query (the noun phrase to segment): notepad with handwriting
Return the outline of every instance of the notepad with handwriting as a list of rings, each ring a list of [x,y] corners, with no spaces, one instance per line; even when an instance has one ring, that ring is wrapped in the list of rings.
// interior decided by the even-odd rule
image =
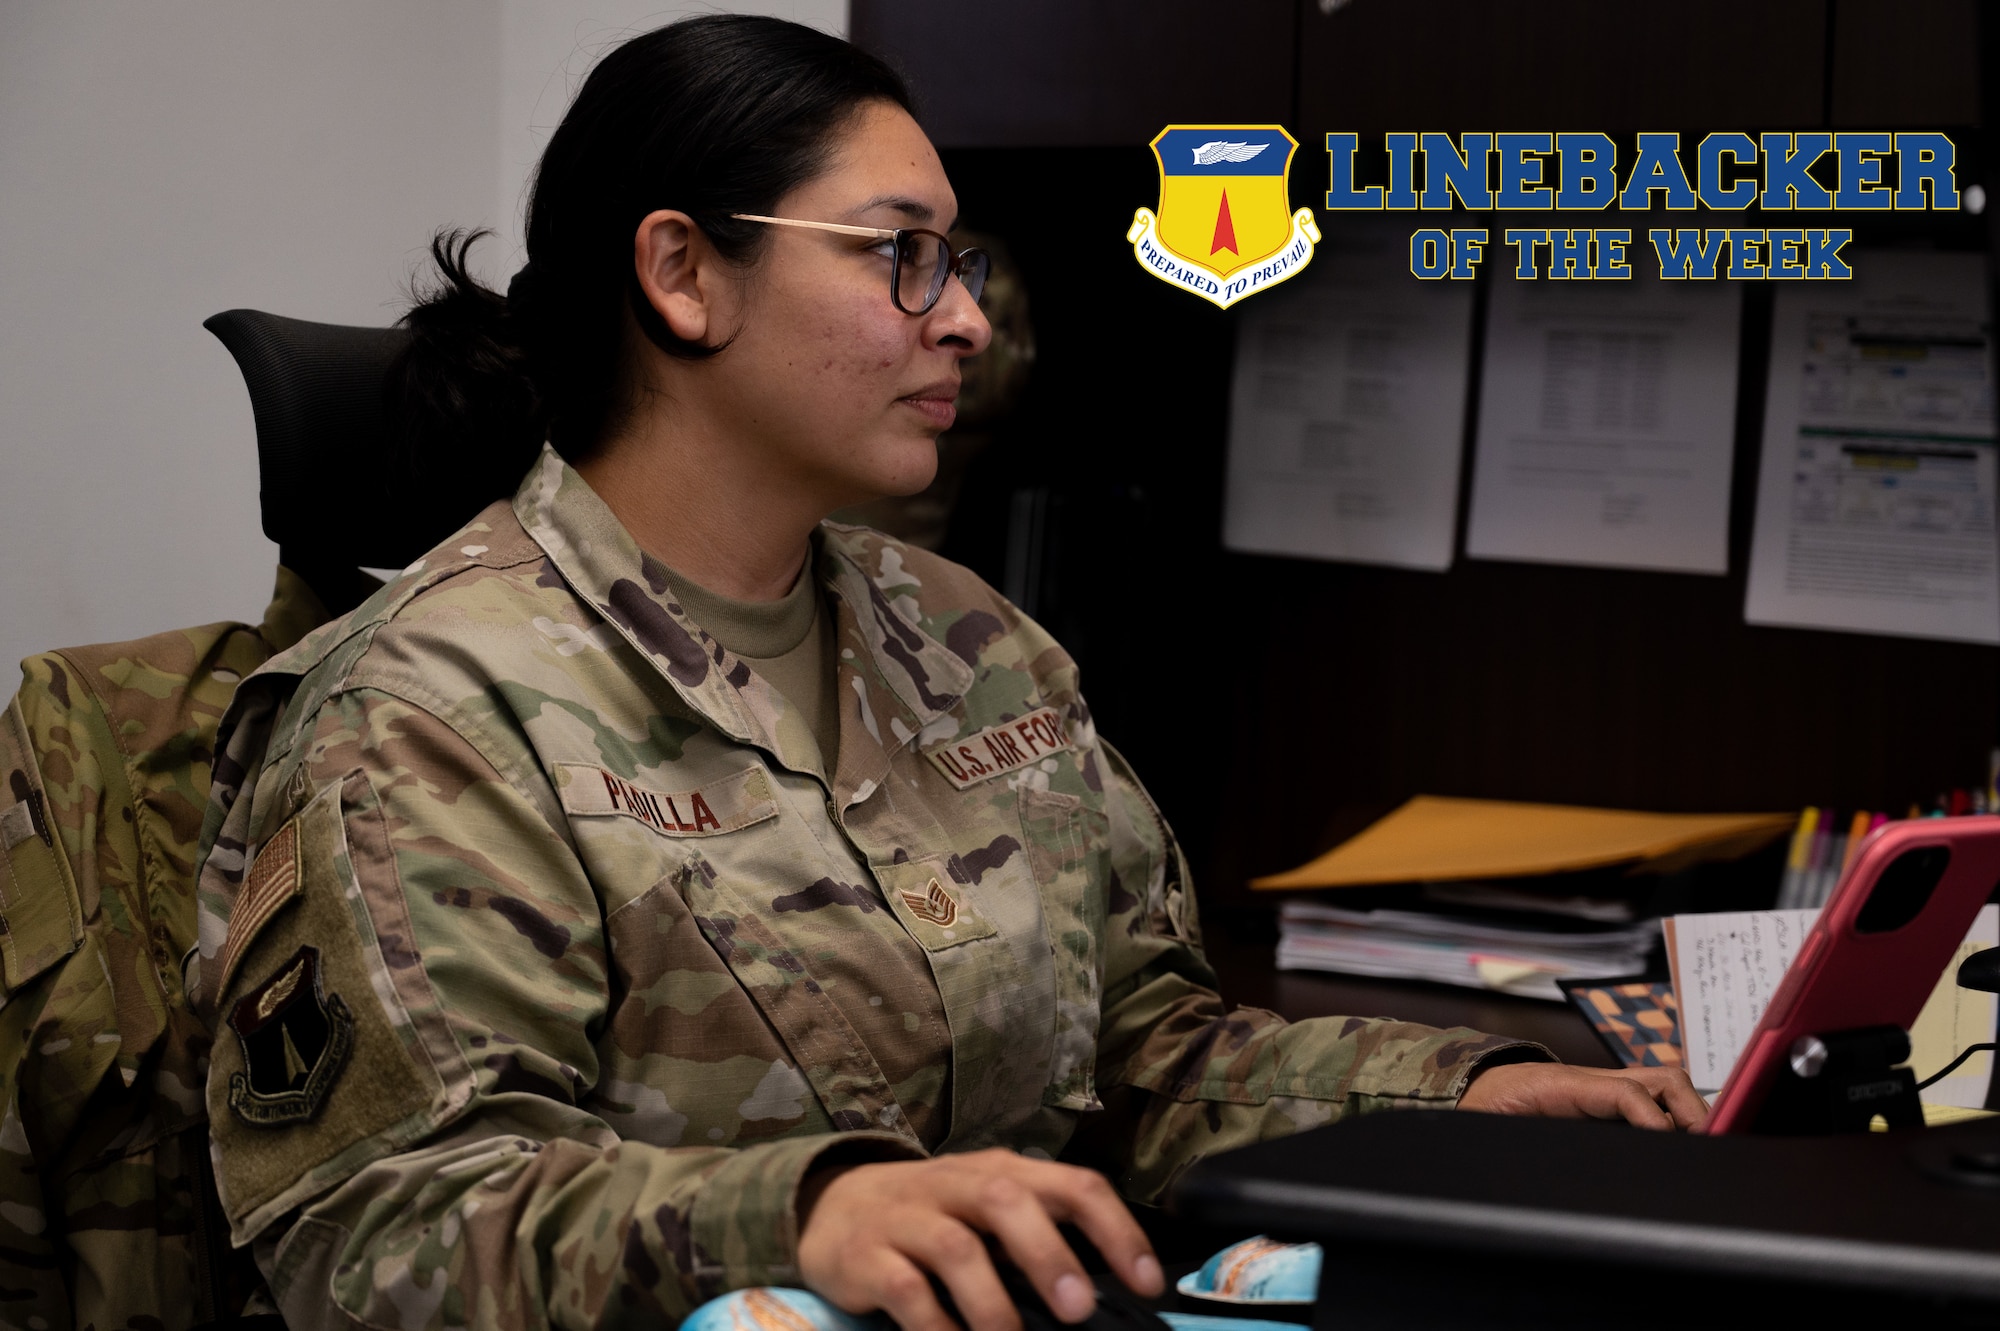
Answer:
[[[1707,1094],[1721,1088],[1818,915],[1816,908],[1679,915],[1662,921],[1674,991],[1679,1005],[1683,1054],[1691,1080]],[[1996,996],[1959,988],[1954,980],[1960,959],[1982,947],[2000,945],[2000,907],[1987,905],[1946,968],[1912,1029],[1911,1067],[1921,1081],[1970,1045],[1995,1039]],[[1984,1104],[1993,1070],[1992,1055],[1981,1053],[1921,1094],[1925,1104],[1976,1107]]]

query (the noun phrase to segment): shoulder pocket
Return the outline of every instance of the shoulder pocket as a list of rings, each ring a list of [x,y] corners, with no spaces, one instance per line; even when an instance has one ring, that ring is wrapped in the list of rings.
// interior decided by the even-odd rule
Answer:
[[[80,946],[85,928],[76,877],[51,820],[52,814],[28,728],[17,701],[9,702],[0,725],[0,840],[0,975],[8,997]]]
[[[231,973],[220,989],[207,1095],[221,1190],[237,1244],[247,1242],[277,1216],[344,1180],[372,1161],[404,1149],[445,1122],[470,1094],[470,1075],[447,1075],[440,1063],[456,1055],[449,1039],[411,1019],[408,986],[423,982],[410,964],[391,968],[383,949],[405,947],[410,934],[399,885],[364,882],[357,860],[379,875],[383,819],[367,777],[358,771],[324,788],[259,849],[248,881],[281,886],[232,907],[258,911],[253,930],[232,933]]]

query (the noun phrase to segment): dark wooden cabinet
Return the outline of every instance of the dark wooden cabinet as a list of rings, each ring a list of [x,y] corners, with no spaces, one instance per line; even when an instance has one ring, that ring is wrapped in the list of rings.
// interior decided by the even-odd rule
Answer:
[[[1682,0],[1672,5],[1608,4],[1587,0],[1538,0],[1534,3],[1466,4],[1451,0],[1355,0],[1327,14],[1309,3],[1300,22],[1299,122],[1376,136],[1388,131],[1600,131],[1620,136],[1636,131],[1709,127],[1787,128],[1820,122],[1827,7],[1825,0],[1768,0],[1750,5],[1722,0]]]
[[[1281,122],[1291,119],[1297,7],[1293,0],[1233,0],[1228,5],[1191,0],[1026,0],[1003,4],[955,0],[855,0],[851,10],[850,33],[854,42],[887,58],[907,75],[918,97],[926,128],[939,147],[1028,147],[1143,144],[1171,120]]]
[[[1348,3],[983,5],[854,0],[855,39],[898,60],[918,83],[969,224],[1005,237],[1023,268],[1042,348],[1029,396],[973,471],[946,551],[1002,585],[1013,495],[1034,491],[1047,502],[1035,612],[1076,654],[1102,728],[1131,758],[1186,844],[1211,901],[1240,901],[1244,879],[1304,860],[1354,828],[1356,811],[1381,810],[1417,792],[1680,810],[1898,807],[1980,781],[2000,724],[2000,648],[1746,626],[1743,608],[1772,299],[1753,283],[1745,290],[1728,575],[1719,577],[1460,560],[1448,574],[1231,554],[1219,544],[1228,387],[1237,311],[1216,311],[1141,272],[1122,236],[1135,208],[1158,198],[1149,138],[1170,121],[1282,120],[1304,144],[1292,173],[1295,203],[1316,204],[1327,179],[1318,137],[1328,130],[1594,130],[1853,127],[1963,129],[1960,182],[1979,180],[1980,21],[1971,0],[1794,0],[1637,6],[1554,0],[1484,5],[1437,0],[1352,0]],[[1985,219],[1908,213],[1885,220],[1887,241],[1979,248]]]
[[[1283,122],[1305,143],[1335,127],[1370,136],[1393,130],[1601,130],[1615,135],[1654,129],[1963,126],[1978,123],[1977,0],[1681,0],[1673,5],[1607,4],[1600,0],[1519,0],[1501,5],[1455,0],[1150,0],[1021,0],[1007,5],[954,0],[853,0],[852,39],[902,68],[919,94],[928,130],[940,147],[1031,147],[1142,144],[1168,122]]]
[[[1861,128],[1980,125],[1981,121],[1980,27],[1977,0],[1840,0],[1834,5],[1828,120],[1832,128]]]

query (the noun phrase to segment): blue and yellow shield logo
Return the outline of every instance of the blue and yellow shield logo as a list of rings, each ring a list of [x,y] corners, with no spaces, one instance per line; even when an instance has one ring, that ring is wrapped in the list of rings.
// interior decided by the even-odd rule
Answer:
[[[1320,236],[1310,209],[1289,210],[1288,171],[1298,144],[1284,128],[1275,125],[1169,126],[1151,142],[1161,178],[1159,212],[1139,207],[1127,236],[1140,263],[1156,276],[1224,307],[1292,276],[1305,267]]]

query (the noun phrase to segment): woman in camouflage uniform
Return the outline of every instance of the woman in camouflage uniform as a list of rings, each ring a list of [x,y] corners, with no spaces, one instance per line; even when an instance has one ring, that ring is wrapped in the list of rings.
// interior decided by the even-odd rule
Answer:
[[[293,1326],[530,1326],[669,1318],[730,1287],[803,1282],[849,1310],[886,1309],[910,1329],[946,1325],[925,1277],[935,1272],[979,1331],[1015,1324],[980,1238],[994,1235],[1063,1317],[1081,1319],[1093,1295],[1053,1222],[1075,1220],[1135,1290],[1157,1292],[1161,1272],[1120,1198],[1145,1203],[1200,1155],[1377,1107],[1460,1104],[1692,1123],[1703,1110],[1684,1080],[1563,1070],[1514,1041],[1377,1020],[1285,1021],[1217,999],[1180,853],[1138,780],[1094,729],[1071,659],[1035,625],[966,570],[866,529],[821,522],[836,507],[926,485],[965,360],[987,345],[979,256],[946,247],[955,197],[892,72],[843,42],[774,20],[714,16],[638,37],[597,66],[548,147],[530,206],[529,265],[502,301],[464,275],[464,247],[439,246],[444,286],[409,318],[418,342],[402,369],[420,461],[507,477],[493,505],[355,612],[276,659],[238,692],[218,761],[204,873],[198,993],[217,1030],[208,1086],[221,1196]],[[1097,1172],[1058,1162],[1084,1125]]]

